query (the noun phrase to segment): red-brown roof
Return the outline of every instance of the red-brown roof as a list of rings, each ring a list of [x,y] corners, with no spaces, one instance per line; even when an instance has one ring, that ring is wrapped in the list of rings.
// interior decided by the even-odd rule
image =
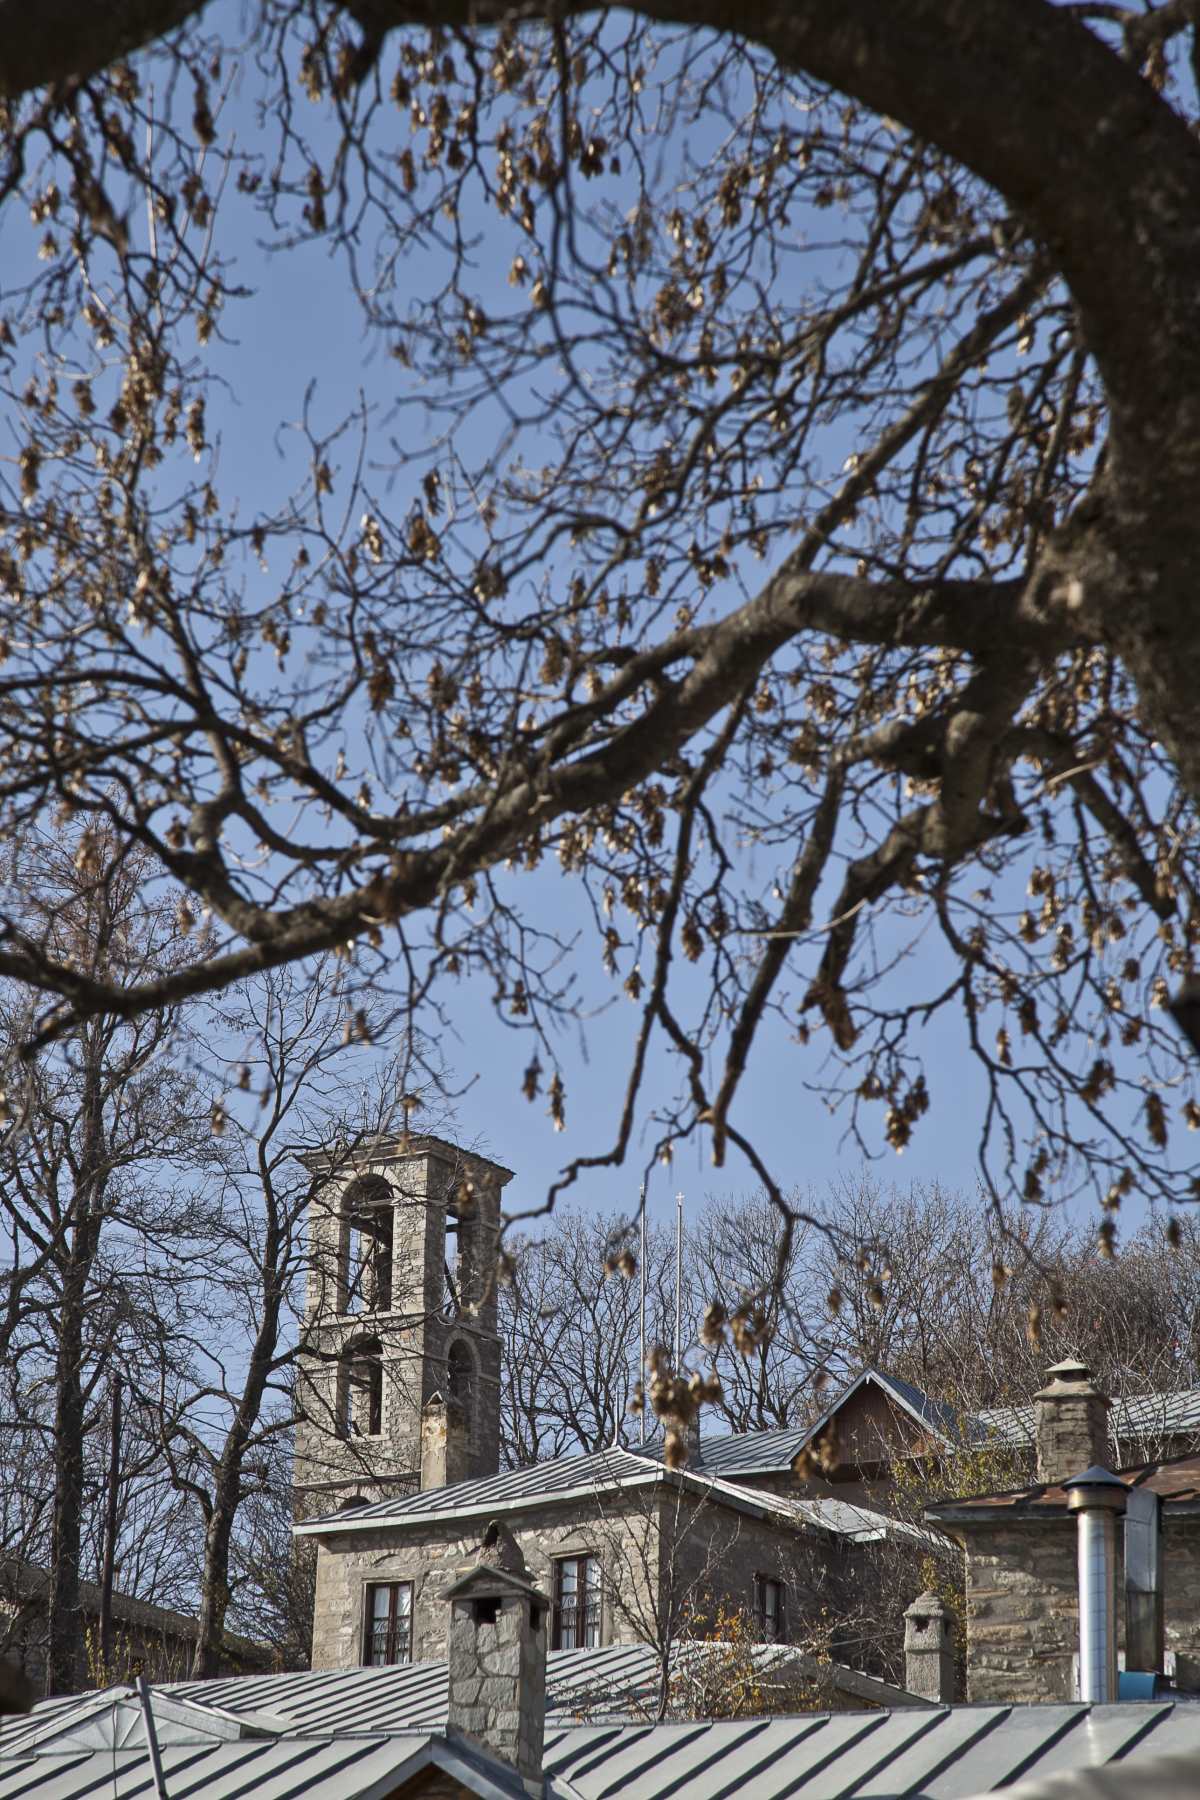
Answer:
[[[1036,1517],[1066,1511],[1067,1495],[1062,1485],[1036,1484],[1018,1490],[967,1497],[936,1503],[925,1508],[926,1517],[935,1521],[968,1521],[973,1517],[984,1518],[994,1511]],[[1173,1510],[1200,1509],[1200,1456],[1191,1455],[1165,1461],[1139,1465],[1115,1473],[1129,1486],[1145,1489],[1160,1495],[1165,1506]]]

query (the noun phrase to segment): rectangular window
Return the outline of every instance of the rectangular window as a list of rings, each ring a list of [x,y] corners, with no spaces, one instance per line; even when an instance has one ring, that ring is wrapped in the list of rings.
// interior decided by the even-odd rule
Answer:
[[[784,1584],[779,1580],[757,1574],[755,1578],[755,1612],[758,1631],[761,1639],[766,1642],[786,1642],[785,1608],[784,1604],[785,1594]]]
[[[412,1653],[412,1585],[407,1583],[368,1584],[366,1592],[363,1662],[364,1666],[381,1666],[410,1663]]]
[[[571,1649],[599,1647],[601,1642],[601,1597],[599,1560],[591,1554],[558,1560],[555,1565],[553,1638],[552,1648]]]

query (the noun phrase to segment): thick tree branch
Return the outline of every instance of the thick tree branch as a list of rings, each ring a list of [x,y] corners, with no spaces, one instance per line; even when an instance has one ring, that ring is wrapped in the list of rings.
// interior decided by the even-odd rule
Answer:
[[[88,79],[113,62],[178,28],[203,10],[208,0],[105,0],[101,5],[86,0],[45,0],[45,4],[29,4],[27,0],[0,0],[0,100],[14,99],[38,87]]]

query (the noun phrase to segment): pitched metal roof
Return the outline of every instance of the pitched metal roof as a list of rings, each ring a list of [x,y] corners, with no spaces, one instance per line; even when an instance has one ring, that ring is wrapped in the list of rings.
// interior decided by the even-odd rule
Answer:
[[[814,1422],[797,1426],[701,1438],[698,1460],[693,1466],[701,1471],[722,1476],[789,1473],[797,1455],[864,1385],[874,1385],[936,1437],[948,1444],[960,1434],[960,1418],[953,1408],[936,1401],[914,1385],[873,1368],[865,1368],[836,1398]],[[641,1454],[660,1459],[663,1453],[663,1439],[656,1438],[643,1447]]]
[[[352,1728],[356,1730],[439,1729],[446,1723],[447,1676],[444,1662],[374,1668],[175,1683],[154,1692],[260,1720],[271,1717],[280,1729],[313,1733]],[[652,1714],[657,1698],[657,1654],[652,1646],[644,1644],[549,1652],[547,1662],[546,1717],[564,1722],[584,1718],[626,1722]],[[856,1702],[880,1706],[917,1704],[916,1697],[876,1677],[838,1665],[822,1670],[789,1645],[755,1645],[750,1654],[764,1688],[786,1680],[788,1672],[828,1676],[837,1690]],[[683,1677],[691,1665],[722,1654],[721,1645],[679,1644],[674,1653],[675,1672]]]
[[[999,1515],[1012,1520],[1035,1520],[1066,1511],[1068,1494],[1061,1484],[1035,1483],[1016,1490],[952,1499],[925,1507],[925,1517],[942,1522],[985,1522]],[[1200,1456],[1185,1456],[1174,1459],[1141,1465],[1117,1472],[1120,1480],[1130,1487],[1144,1488],[1159,1495],[1173,1516],[1200,1514]]]
[[[1200,1432],[1200,1388],[1173,1393],[1151,1393],[1113,1401],[1109,1417],[1110,1434],[1119,1442]],[[982,1436],[991,1437],[1017,1448],[1029,1447],[1035,1442],[1036,1416],[1033,1404],[981,1409],[970,1417]]]
[[[652,1457],[616,1448],[588,1455],[559,1458],[522,1469],[340,1510],[292,1527],[296,1535],[320,1536],[386,1528],[421,1527],[440,1520],[470,1521],[551,1504],[590,1502],[605,1493],[649,1488],[667,1483],[757,1517],[775,1517],[861,1541],[908,1529],[886,1516],[845,1502],[779,1496],[724,1480],[701,1466],[671,1472]]]
[[[165,1792],[174,1800],[203,1796],[205,1800],[233,1800],[249,1794],[276,1800],[382,1800],[404,1780],[431,1761],[435,1746],[445,1746],[428,1734],[306,1740],[294,1737],[234,1742],[214,1740],[160,1746]],[[140,1741],[118,1748],[0,1754],[0,1800],[87,1800],[88,1796],[108,1800],[147,1800],[154,1790],[145,1743]],[[508,1792],[523,1792],[514,1780]]]
[[[724,1800],[744,1793],[765,1800],[957,1800],[993,1792],[1027,1776],[1041,1777],[1119,1760],[1132,1769],[1147,1758],[1200,1750],[1200,1705],[1166,1702],[1107,1705],[975,1706],[664,1724],[580,1724],[548,1719],[545,1746],[546,1800]],[[274,1739],[209,1737],[161,1746],[167,1792],[172,1800],[302,1800],[381,1800],[419,1771],[438,1767],[485,1800],[516,1800],[522,1791],[513,1772],[431,1731],[362,1729],[287,1733]],[[153,1791],[145,1748],[127,1740],[119,1746],[64,1751],[46,1743],[20,1753],[0,1742],[0,1800],[143,1800]],[[224,1693],[243,1685],[261,1703],[263,1683],[318,1680],[361,1692],[358,1674],[381,1677],[395,1672],[380,1670],[314,1677],[249,1677],[206,1685]]]
[[[806,1425],[701,1437],[697,1461],[692,1465],[703,1472],[730,1478],[751,1474],[787,1473],[796,1455],[808,1437],[811,1428]],[[662,1460],[664,1448],[663,1438],[657,1436],[639,1449],[639,1453],[656,1460]]]
[[[689,1481],[707,1480],[715,1496],[757,1515],[792,1508],[818,1528],[858,1538],[897,1529],[885,1515],[837,1501],[766,1500],[762,1494],[739,1485],[737,1477],[789,1473],[797,1456],[864,1385],[874,1385],[941,1443],[997,1439],[1018,1449],[1034,1442],[1034,1406],[995,1407],[966,1415],[930,1397],[913,1384],[873,1368],[863,1370],[812,1425],[702,1438],[697,1459],[683,1472]],[[321,1535],[336,1522],[338,1530],[450,1517],[479,1518],[536,1505],[589,1497],[621,1487],[646,1487],[655,1479],[647,1464],[662,1470],[663,1442],[658,1438],[635,1450],[613,1448],[587,1455],[564,1457],[445,1488],[417,1492],[326,1515],[295,1527],[299,1535]],[[1113,1403],[1112,1419],[1117,1439],[1200,1430],[1200,1389],[1174,1395],[1152,1394]]]
[[[757,1800],[916,1800],[960,1800],[994,1791],[1026,1775],[1042,1776],[1121,1759],[1124,1763],[1200,1747],[1200,1705],[1166,1704],[1087,1706],[961,1707],[890,1713],[814,1715],[775,1719],[615,1728],[591,1727],[547,1730],[544,1768],[555,1783],[566,1780],[583,1800],[718,1800],[743,1793]]]

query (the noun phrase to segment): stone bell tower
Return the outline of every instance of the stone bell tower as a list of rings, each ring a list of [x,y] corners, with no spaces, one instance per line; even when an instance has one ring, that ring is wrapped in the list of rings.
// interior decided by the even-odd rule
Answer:
[[[321,1152],[305,1160],[315,1183],[309,1209],[309,1264],[297,1383],[294,1508],[298,1519],[334,1510],[356,1495],[370,1502],[407,1493],[422,1485],[422,1440],[453,1434],[448,1454],[426,1455],[426,1485],[498,1471],[500,1346],[497,1328],[496,1264],[501,1195],[513,1172],[434,1136],[369,1139],[344,1158]]]

